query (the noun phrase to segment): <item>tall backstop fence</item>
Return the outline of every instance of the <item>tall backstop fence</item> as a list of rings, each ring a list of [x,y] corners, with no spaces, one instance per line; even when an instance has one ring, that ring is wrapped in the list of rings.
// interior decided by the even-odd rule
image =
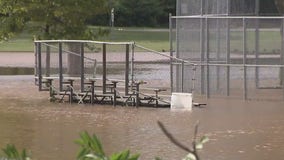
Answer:
[[[170,16],[170,29],[171,55],[191,63],[172,63],[172,90],[176,92],[191,92],[194,90],[195,95],[204,95],[207,97],[233,97],[247,99],[257,99],[280,100],[284,99],[284,86],[283,82],[284,78],[284,17],[276,16],[269,17],[267,16],[250,16],[196,15],[192,16]],[[194,86],[192,81],[194,79]]]

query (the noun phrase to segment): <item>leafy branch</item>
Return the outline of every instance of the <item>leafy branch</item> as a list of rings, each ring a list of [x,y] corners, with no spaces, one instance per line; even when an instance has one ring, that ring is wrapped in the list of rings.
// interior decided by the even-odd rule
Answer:
[[[17,148],[13,145],[8,144],[6,147],[7,148],[2,149],[2,150],[4,154],[2,158],[0,155],[0,159],[3,158],[3,159],[12,160],[31,160],[30,158],[27,154],[26,150],[24,149],[21,151],[23,152],[19,152]]]
[[[140,155],[138,154],[130,155],[130,151],[128,150],[127,150],[117,153],[114,154],[109,157],[106,156],[104,151],[103,150],[101,143],[96,135],[90,136],[88,132],[85,131],[80,134],[80,139],[79,139],[74,142],[78,144],[79,146],[80,144],[80,150],[77,156],[77,159],[80,160],[138,160],[138,159]]]

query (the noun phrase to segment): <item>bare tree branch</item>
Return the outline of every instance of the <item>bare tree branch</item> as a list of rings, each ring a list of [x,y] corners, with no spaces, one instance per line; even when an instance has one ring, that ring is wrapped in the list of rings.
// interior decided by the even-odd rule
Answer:
[[[182,144],[177,140],[174,138],[172,134],[168,131],[167,130],[163,124],[164,123],[162,123],[159,121],[157,122],[159,126],[163,132],[169,139],[169,140],[177,146],[185,151],[190,152],[188,153],[193,153],[193,150],[192,150],[186,146]]]
[[[194,134],[193,145],[192,143],[193,147],[193,154],[195,155],[196,159],[197,160],[199,160],[199,154],[198,156],[196,145],[197,147],[197,139],[198,131],[199,121],[198,121],[195,126]]]
[[[160,128],[163,132],[169,139],[171,142],[181,149],[188,152],[189,153],[193,154],[196,158],[196,160],[200,160],[198,155],[196,146],[197,142],[198,126],[198,121],[196,125],[195,124],[194,138],[192,143],[193,147],[193,150],[189,148],[181,143],[175,138],[174,137],[166,128],[163,124],[163,123],[159,121],[157,122]]]

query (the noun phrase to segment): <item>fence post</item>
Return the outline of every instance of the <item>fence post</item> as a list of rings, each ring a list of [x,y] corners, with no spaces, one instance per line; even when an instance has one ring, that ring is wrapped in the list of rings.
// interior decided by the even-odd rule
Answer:
[[[134,79],[134,64],[135,58],[134,60],[135,56],[134,58],[135,54],[135,46],[133,42],[131,45],[132,49],[131,56],[131,88],[132,90]]]
[[[62,54],[62,42],[59,42],[59,90],[62,91],[63,89],[63,69]]]
[[[180,25],[179,21],[181,21],[178,17],[176,20],[176,27],[177,25],[176,30],[176,49],[175,56],[176,58],[180,58],[180,53],[179,55],[180,47],[180,35],[179,37],[180,32],[180,28],[179,23]],[[175,90],[179,92],[181,89],[181,85],[180,83],[181,79],[180,79],[181,77],[180,72],[179,74],[181,67],[180,69],[180,65],[176,65],[176,69],[175,67],[176,73],[176,80],[175,78],[176,85],[175,85],[177,89]]]
[[[41,43],[39,42],[34,43],[36,44],[36,52],[38,64],[37,69],[38,67],[38,76],[39,90],[40,92],[42,89],[42,69],[41,54]]]
[[[46,74],[45,72],[47,78],[48,77],[50,76],[50,46],[46,45]]]
[[[259,20],[257,17],[255,20],[255,64],[258,65],[259,55]],[[259,88],[259,68],[260,67],[256,66],[255,71],[255,82],[256,88]]]
[[[103,63],[103,92],[105,95],[106,91],[106,70],[107,72],[106,67],[106,45],[107,44],[103,43],[103,54],[102,52],[103,56],[102,57],[103,61],[102,59]]]
[[[230,20],[228,17],[226,24],[227,22],[226,26],[227,25],[226,41],[226,45],[227,49],[226,47],[227,52],[226,61],[227,66],[226,69],[226,95],[229,96],[230,96],[230,65],[229,67],[230,63],[230,55],[231,51],[230,44]]]
[[[172,15],[170,12],[169,17],[169,33],[170,49],[170,57],[171,55],[170,62],[170,85],[171,83],[170,87],[170,91],[172,94],[173,90],[173,59],[172,61],[173,53],[173,46],[172,33],[173,29],[172,31]]]
[[[281,63],[282,67],[280,69],[280,84],[282,87],[282,91],[283,101],[284,99],[284,66],[283,68],[284,64],[284,19],[282,19],[281,32],[282,30],[281,41]]]
[[[246,31],[247,27],[246,24],[246,20],[247,19],[243,18],[243,71],[244,69],[243,76],[243,88],[244,90],[243,95],[243,99],[246,100],[247,98],[247,69],[246,64],[247,54],[246,56],[247,52],[247,35]]]
[[[209,65],[210,61],[209,63],[210,53],[210,36],[209,25],[208,18],[206,18],[206,98],[210,98],[210,71],[209,73],[210,67]]]
[[[259,53],[259,20],[260,19],[256,18],[256,22],[255,22],[256,27],[255,34],[255,64],[258,65]],[[255,81],[256,88],[259,88],[259,67],[256,66],[255,71],[255,80],[256,82]],[[260,0],[256,0],[255,3],[256,3],[255,6],[255,16],[259,16],[260,12]]]
[[[184,61],[182,61],[181,72],[181,92],[185,91],[184,90]]]
[[[80,58],[81,62],[80,60],[80,68],[81,66],[80,71],[81,69],[80,73],[81,71],[80,77],[81,75],[81,92],[84,92],[84,43],[82,42],[80,46],[80,52],[81,60]]]
[[[218,62],[217,62],[218,64],[220,60],[221,44],[220,40],[221,36],[220,33],[221,35],[220,31],[221,33],[220,29],[220,19],[218,18],[216,19],[217,23],[216,21],[217,25],[217,37],[216,35],[217,39],[216,37],[217,45],[217,53],[216,58]],[[220,76],[221,78],[220,71],[220,66],[216,66],[216,89],[219,90],[220,88]],[[222,22],[223,20],[223,19],[221,20]]]
[[[126,44],[126,48],[125,63],[125,95],[128,95],[129,87],[129,44]]]
[[[205,41],[206,43],[205,38],[204,27],[205,23],[204,22],[204,18],[201,17],[200,22],[201,27],[200,28],[200,58],[201,70],[201,74],[200,72],[201,76],[200,78],[201,84],[201,94],[203,95],[205,93],[205,89],[204,87],[205,83],[205,79],[204,66],[203,64],[205,60],[205,52],[204,54],[205,48]]]

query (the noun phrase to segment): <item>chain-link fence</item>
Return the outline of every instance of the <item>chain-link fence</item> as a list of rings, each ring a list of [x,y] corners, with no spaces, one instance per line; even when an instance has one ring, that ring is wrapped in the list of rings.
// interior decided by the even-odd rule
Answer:
[[[257,1],[239,1],[219,0],[209,1],[205,0],[199,1],[195,0],[185,1],[180,0],[178,3],[180,13],[176,13],[183,16],[173,16],[170,18],[171,44],[171,55],[194,64],[180,63],[173,63],[172,78],[172,90],[178,92],[191,92],[194,90],[195,95],[204,95],[208,97],[222,97],[227,96],[248,99],[264,99],[275,100],[284,99],[284,89],[283,85],[284,75],[284,48],[283,31],[284,17],[276,16],[251,16],[257,14],[259,9]],[[235,2],[239,5],[232,6]]]

